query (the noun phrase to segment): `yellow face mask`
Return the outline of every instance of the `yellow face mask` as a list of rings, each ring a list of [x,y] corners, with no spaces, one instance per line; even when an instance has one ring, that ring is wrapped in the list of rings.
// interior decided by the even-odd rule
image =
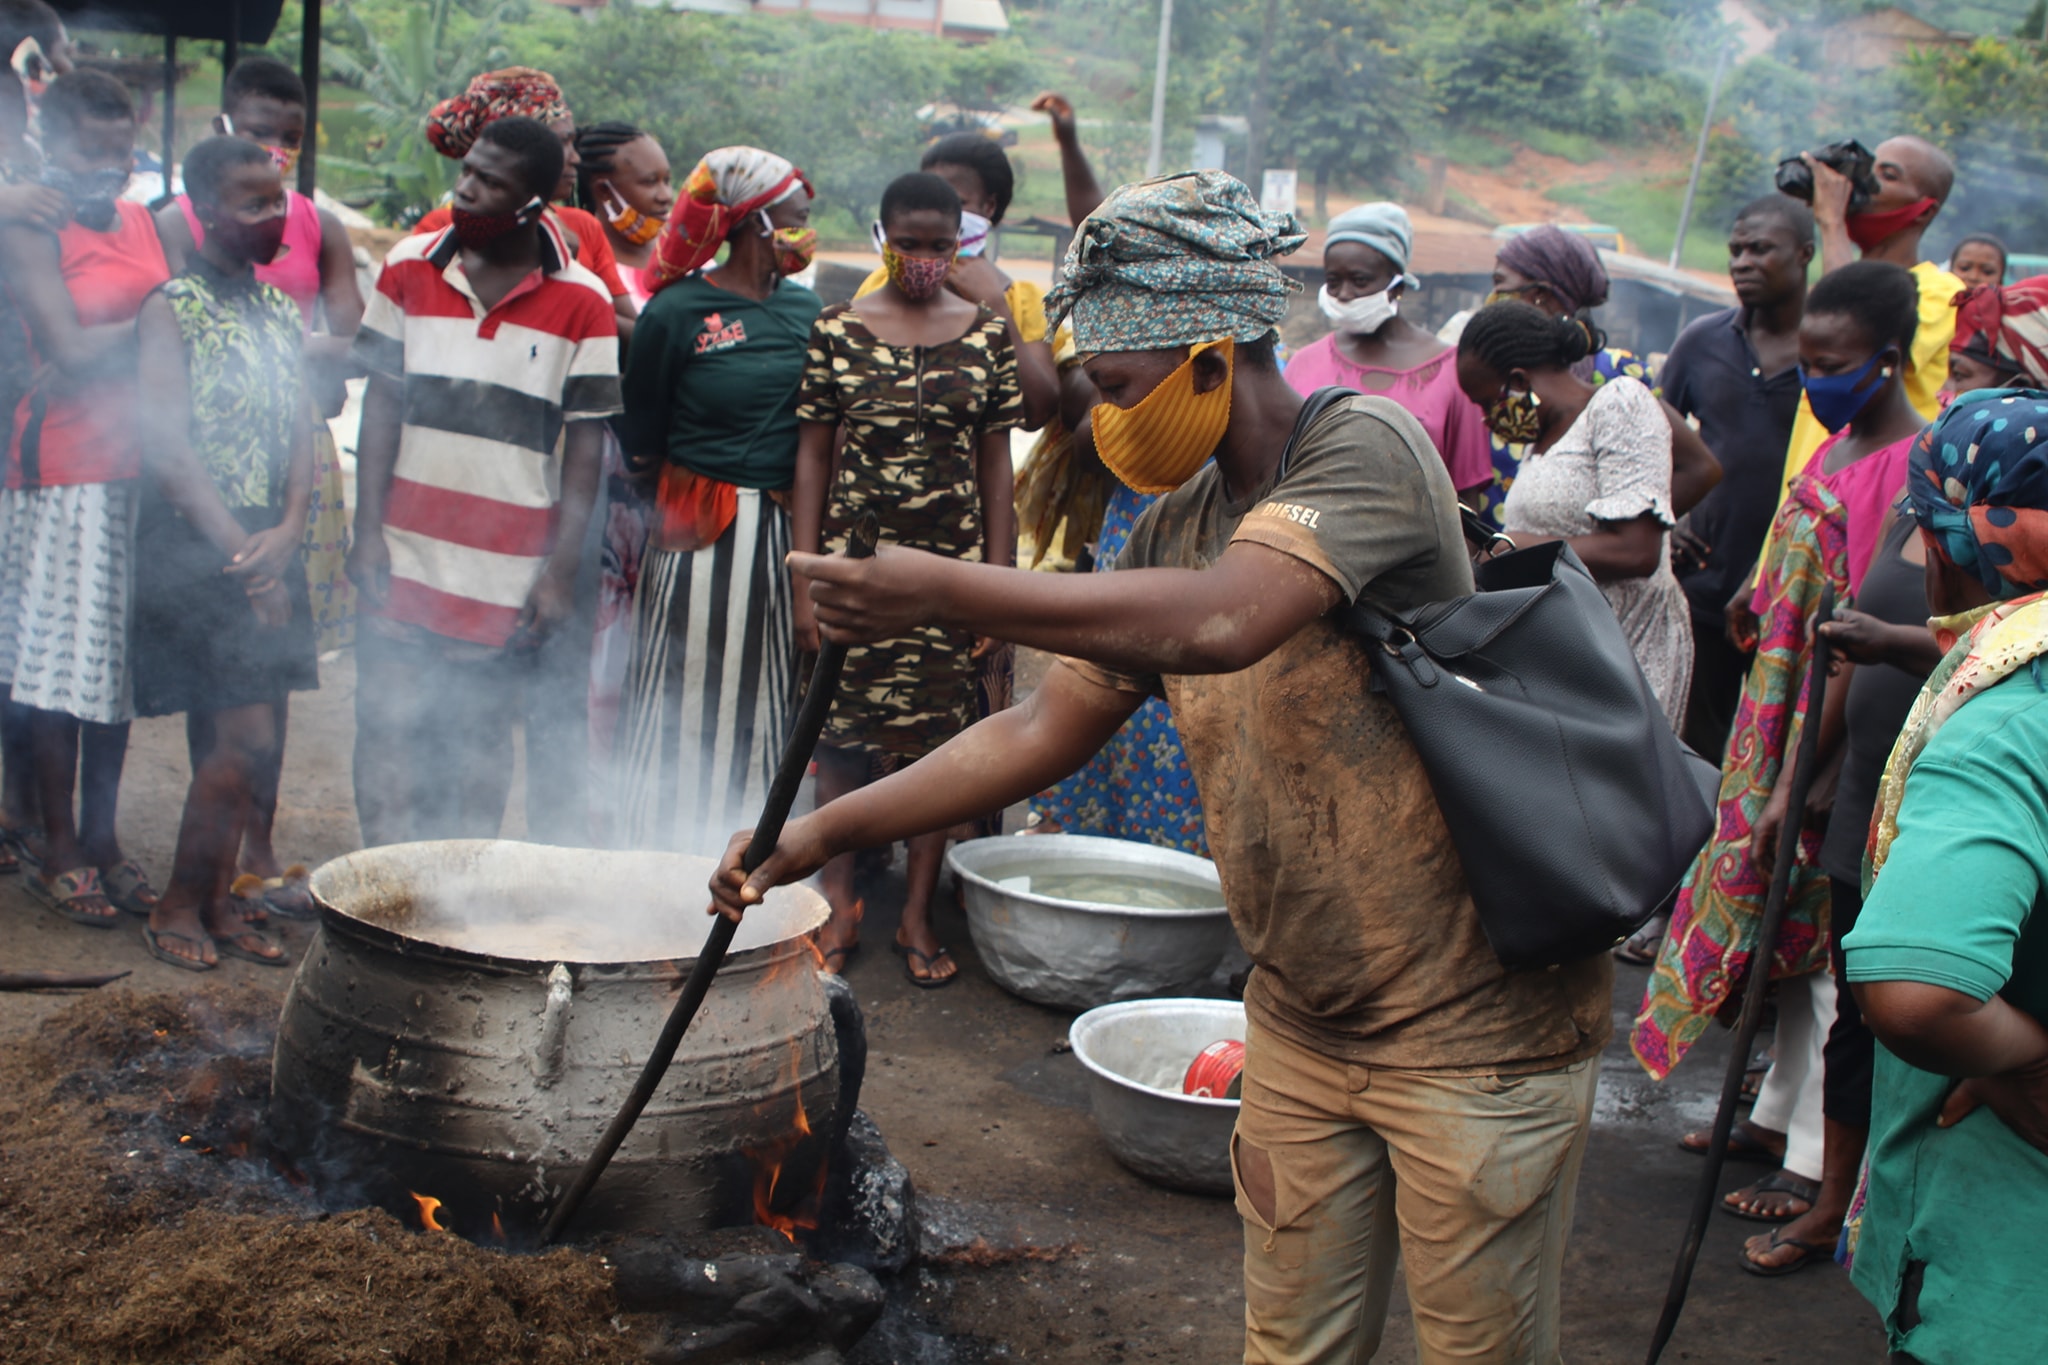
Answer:
[[[1188,359],[1133,407],[1126,409],[1102,402],[1091,410],[1096,449],[1107,468],[1134,491],[1145,494],[1165,494],[1187,482],[1213,453],[1229,422],[1235,341],[1227,338],[1191,346]],[[1197,393],[1194,386],[1193,359],[1209,349],[1220,349],[1226,365],[1225,381],[1209,393]]]

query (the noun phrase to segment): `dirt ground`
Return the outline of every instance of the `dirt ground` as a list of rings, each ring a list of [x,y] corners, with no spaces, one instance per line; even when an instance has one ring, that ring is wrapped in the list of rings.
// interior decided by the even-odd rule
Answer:
[[[846,969],[866,1013],[871,1050],[864,1103],[927,1199],[997,1248],[1044,1248],[1040,1254],[924,1270],[898,1287],[899,1309],[855,1356],[874,1365],[956,1365],[984,1361],[1092,1362],[1163,1361],[1224,1365],[1240,1356],[1239,1222],[1229,1203],[1149,1187],[1111,1160],[1088,1119],[1082,1067],[1060,1048],[1070,1016],[1014,1000],[985,978],[958,912],[941,912],[937,925],[964,964],[960,982],[938,993],[912,990],[888,949],[902,888],[893,874],[870,894],[865,950]],[[1619,1042],[1609,1050],[1565,1282],[1565,1358],[1575,1362],[1640,1361],[1667,1282],[1697,1166],[1673,1144],[1680,1130],[1709,1118],[1727,1043],[1718,1031],[1669,1085],[1649,1084]],[[1873,1313],[1836,1268],[1813,1269],[1776,1285],[1740,1273],[1735,1251],[1754,1225],[1716,1216],[1670,1361],[1875,1365],[1884,1346]],[[355,846],[348,777],[353,675],[346,657],[327,665],[323,691],[295,700],[279,851],[314,863]],[[77,927],[44,912],[13,881],[0,885],[0,963],[11,969],[130,969],[136,991],[232,990],[280,996],[289,974],[229,960],[208,981],[149,960],[132,920],[113,932]],[[123,827],[130,852],[159,873],[167,868],[186,765],[177,722],[138,723],[124,792]],[[110,1236],[158,1239],[167,1278],[191,1238],[245,1238],[277,1255],[291,1240],[262,1243],[227,1211],[166,1231],[131,1215]],[[79,996],[0,994],[0,1030],[15,1060],[33,1054],[38,1025]],[[393,1360],[389,1346],[356,1341],[344,1320],[323,1335],[329,1353],[315,1354],[278,1336],[270,1353],[213,1359],[339,1362]],[[1398,1307],[1379,1360],[1413,1359],[1405,1311]],[[1643,978],[1624,968],[1616,993],[1617,1032],[1625,1027]],[[407,1297],[432,1334],[446,1300],[418,1293]],[[353,1236],[408,1236],[356,1214]],[[34,1359],[11,1334],[0,1330],[0,1360]],[[161,1277],[129,1288],[128,1301],[178,1285]],[[507,1347],[501,1359],[544,1359],[538,1348]],[[116,1034],[127,1025],[110,996],[106,1024]],[[312,930],[292,925],[287,943],[302,950]],[[0,1151],[0,1169],[21,1170],[22,1154]],[[107,1314],[123,1311],[118,1293],[104,1303]],[[263,1255],[239,1263],[254,1277]]]

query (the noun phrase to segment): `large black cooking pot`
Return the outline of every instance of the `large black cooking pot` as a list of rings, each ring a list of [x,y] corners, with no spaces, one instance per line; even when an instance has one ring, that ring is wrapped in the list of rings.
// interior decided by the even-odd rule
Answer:
[[[488,1236],[494,1221],[513,1240],[542,1221],[631,1086],[705,935],[709,860],[679,855],[568,849],[503,841],[442,841],[368,849],[325,864],[312,878],[322,920],[282,1008],[269,1119],[274,1147],[334,1202],[375,1203],[420,1218],[417,1195],[441,1201],[435,1216],[455,1231]],[[840,1123],[839,1050],[807,935],[828,917],[824,900],[805,888],[786,888],[751,912],[665,1080],[577,1219],[579,1228],[678,1229],[749,1220],[755,1194],[781,1207],[800,1197],[822,1160],[823,1137]]]

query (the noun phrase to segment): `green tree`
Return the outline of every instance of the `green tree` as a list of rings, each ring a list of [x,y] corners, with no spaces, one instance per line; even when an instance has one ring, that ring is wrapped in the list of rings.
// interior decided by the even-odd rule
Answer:
[[[1943,215],[1959,231],[1991,231],[2007,237],[2023,249],[2042,242],[2038,209],[2048,190],[2048,156],[2041,151],[2039,131],[2048,121],[2048,63],[2039,47],[2031,43],[1984,37],[1966,48],[1923,49],[1910,55],[1896,71],[1896,114],[1892,130],[1918,134],[1946,149],[1958,162],[1956,188]]]
[[[365,197],[387,217],[403,223],[417,219],[453,185],[456,163],[435,153],[422,133],[426,113],[441,100],[461,92],[476,73],[507,63],[502,24],[518,0],[503,0],[477,16],[470,16],[457,0],[423,0],[406,8],[393,35],[382,37],[355,3],[342,3],[337,16],[352,42],[322,50],[325,73],[358,91],[357,112],[367,116],[372,129],[362,157],[330,156],[322,164],[365,180],[352,197]]]
[[[1429,110],[1420,79],[1397,44],[1385,5],[1354,0],[1282,0],[1271,58],[1271,120],[1266,142],[1271,156],[1292,159],[1312,180],[1316,220],[1327,222],[1329,187],[1339,179],[1386,183],[1408,165],[1411,128],[1428,117]]]

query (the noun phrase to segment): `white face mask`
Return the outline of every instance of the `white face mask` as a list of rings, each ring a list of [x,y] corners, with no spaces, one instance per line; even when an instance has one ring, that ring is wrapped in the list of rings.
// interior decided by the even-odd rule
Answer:
[[[985,250],[992,227],[991,220],[981,215],[963,209],[960,229],[958,255],[965,257],[979,256]]]
[[[1392,285],[1378,293],[1343,302],[1333,298],[1326,283],[1319,292],[1318,304],[1336,331],[1366,336],[1375,333],[1398,313],[1398,301],[1392,295]]]

